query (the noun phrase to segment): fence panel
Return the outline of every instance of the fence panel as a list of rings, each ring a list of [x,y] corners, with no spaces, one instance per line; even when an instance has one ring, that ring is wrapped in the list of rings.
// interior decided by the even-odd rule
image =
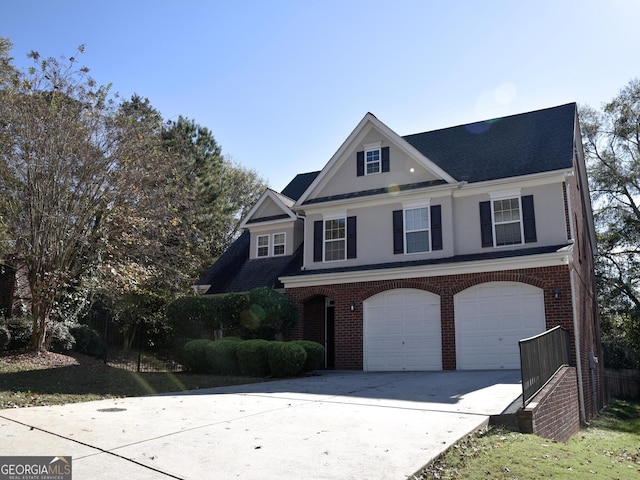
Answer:
[[[562,365],[570,365],[570,333],[565,329],[559,326],[536,336],[521,340],[519,344],[520,348],[521,370],[523,390],[523,406],[527,405],[530,401],[548,382]]]
[[[605,369],[605,373],[604,375],[606,387],[606,392],[608,393],[609,399],[613,398],[622,399],[627,399],[631,400],[640,398],[640,370],[621,370]]]

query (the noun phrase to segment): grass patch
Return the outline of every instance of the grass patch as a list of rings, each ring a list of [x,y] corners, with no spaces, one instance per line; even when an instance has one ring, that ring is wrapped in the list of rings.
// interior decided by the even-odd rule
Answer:
[[[423,480],[432,479],[445,480],[485,479],[506,480],[531,480],[547,478],[562,479],[601,479],[614,480],[640,477],[640,402],[614,400],[609,406],[606,412],[601,415],[588,427],[583,429],[565,443],[553,442],[534,435],[516,433],[498,428],[492,428],[466,436],[425,468],[416,478]]]
[[[182,391],[266,381],[266,378],[181,373],[162,373],[158,372],[142,373],[132,372],[109,366],[96,359],[78,354],[74,354],[61,363],[9,360],[5,357],[0,357],[0,409],[73,403],[102,399]]]

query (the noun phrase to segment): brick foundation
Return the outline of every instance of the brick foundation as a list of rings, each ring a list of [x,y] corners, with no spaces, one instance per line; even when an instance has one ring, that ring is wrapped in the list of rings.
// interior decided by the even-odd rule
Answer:
[[[519,410],[517,414],[519,430],[524,433],[532,433],[542,437],[561,442],[565,442],[580,429],[580,419],[576,369],[572,367],[563,367],[555,376],[532,400],[526,408]]]

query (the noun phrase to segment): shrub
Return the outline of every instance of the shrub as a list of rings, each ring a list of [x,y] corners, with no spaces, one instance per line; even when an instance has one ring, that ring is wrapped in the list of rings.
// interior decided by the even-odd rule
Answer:
[[[211,371],[225,375],[239,375],[240,369],[236,355],[236,347],[242,343],[235,340],[219,339],[206,346],[205,352],[208,366]]]
[[[74,350],[78,352],[104,360],[106,360],[107,354],[107,343],[102,339],[98,333],[87,325],[76,325],[69,330],[75,339],[75,345]]]
[[[291,342],[281,342],[275,341],[269,346],[268,357],[270,369],[273,375],[277,377],[283,377],[296,375],[302,372],[305,364],[307,353],[303,347]]]
[[[12,350],[21,349],[29,346],[31,341],[32,329],[32,319],[30,315],[23,315],[25,316],[12,317],[4,320],[4,324],[8,329],[11,336],[10,341],[7,347],[7,350]]]
[[[271,342],[261,339],[245,340],[236,346],[236,355],[240,369],[241,374],[250,376],[259,377],[267,376],[270,371],[268,353]]]
[[[243,342],[243,339],[239,337],[235,336],[226,336],[224,337],[218,340],[230,341],[235,342]]]
[[[290,342],[299,345],[304,348],[307,354],[306,360],[303,368],[304,372],[309,372],[320,368],[324,359],[324,347],[320,344],[316,342],[305,340],[299,340]]]
[[[200,373],[205,373],[211,371],[207,359],[207,348],[214,343],[212,340],[204,339],[198,339],[196,340],[191,340],[184,345],[183,354],[183,362],[184,366],[188,371]]]
[[[61,321],[56,321],[50,323],[47,333],[46,343],[47,347],[47,350],[51,350],[57,352],[62,352],[72,350],[75,345],[75,339],[71,332],[68,324]]]

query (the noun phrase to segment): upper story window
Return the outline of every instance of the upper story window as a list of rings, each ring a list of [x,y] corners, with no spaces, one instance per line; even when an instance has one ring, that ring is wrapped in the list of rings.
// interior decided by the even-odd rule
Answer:
[[[522,220],[520,204],[520,197],[504,199],[493,200],[493,216],[495,243],[496,246],[501,246],[521,244],[523,236],[522,227]]]
[[[482,247],[498,247],[537,242],[534,202],[533,195],[521,196],[519,190],[491,193],[491,200],[480,202],[480,222]]]
[[[257,257],[267,257],[269,254],[269,235],[258,235],[257,238]]]
[[[367,175],[372,174],[381,173],[381,148],[374,148],[376,149],[365,150],[365,157],[366,173]]]
[[[429,207],[422,207],[418,208],[407,209],[404,211],[405,217],[405,239],[406,253],[418,253],[430,251],[429,230]]]
[[[285,233],[278,233],[273,235],[273,256],[285,255]]]
[[[346,218],[344,217],[324,221],[324,260],[329,261],[344,260],[346,257]]]

